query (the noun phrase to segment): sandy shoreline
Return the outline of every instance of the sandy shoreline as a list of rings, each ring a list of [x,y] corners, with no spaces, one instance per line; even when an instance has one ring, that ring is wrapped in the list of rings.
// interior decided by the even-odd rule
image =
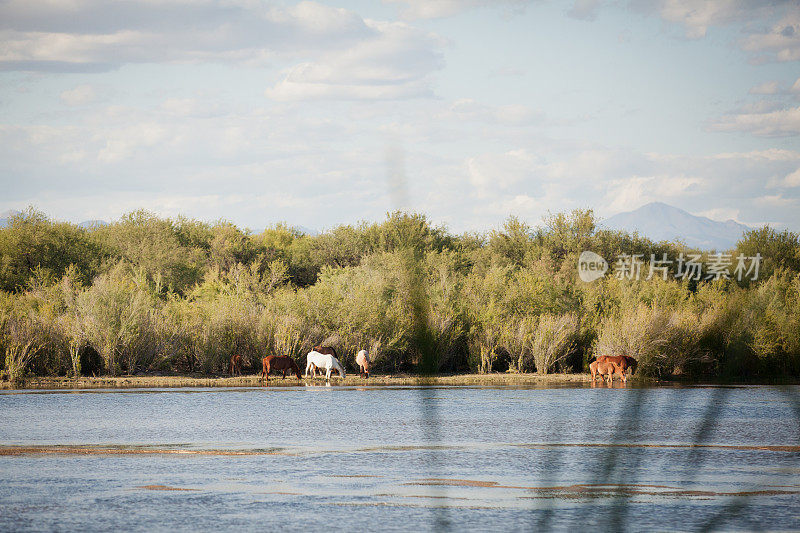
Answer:
[[[250,387],[265,386],[258,375],[230,377],[222,376],[214,376],[144,375],[146,376],[90,377],[71,378],[67,377],[32,377],[15,386],[7,381],[0,382],[0,389],[76,389],[109,388],[168,388],[191,387]],[[589,374],[550,374],[546,375],[505,373],[494,374],[470,374],[442,375],[426,378],[413,375],[400,374],[396,375],[372,375],[367,380],[356,375],[349,375],[343,380],[337,377],[331,379],[331,385],[356,386],[360,385],[381,386],[405,386],[428,385],[453,386],[461,385],[484,386],[555,386],[568,383],[589,382]],[[295,386],[307,384],[325,385],[324,378],[298,380],[296,377],[283,378],[272,376],[268,386]]]

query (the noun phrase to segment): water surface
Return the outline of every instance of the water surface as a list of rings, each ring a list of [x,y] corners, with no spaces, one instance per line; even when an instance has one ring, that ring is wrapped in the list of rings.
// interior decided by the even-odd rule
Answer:
[[[761,387],[615,388],[574,386],[549,389],[457,387],[305,387],[206,389],[158,389],[0,392],[0,530],[129,530],[262,529],[408,530],[431,529],[475,530],[572,529],[598,525],[607,529],[650,530],[738,529],[800,530],[800,387]]]

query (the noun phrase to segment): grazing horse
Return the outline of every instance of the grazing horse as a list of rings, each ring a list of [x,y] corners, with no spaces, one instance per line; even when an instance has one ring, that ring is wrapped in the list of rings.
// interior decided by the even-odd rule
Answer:
[[[234,377],[236,374],[240,375],[242,374],[241,370],[242,356],[239,354],[234,354],[231,358],[229,365],[229,374]]]
[[[300,369],[296,362],[290,357],[271,355],[262,359],[262,378],[266,382],[271,371],[274,370],[282,371],[284,380],[287,374],[287,371],[294,373],[298,379],[302,379]]]
[[[328,346],[317,345],[312,348],[312,350],[322,354],[332,355],[333,357],[338,359],[338,354],[334,347]],[[312,364],[311,369],[312,373],[312,377],[316,377],[316,370],[317,370],[316,366]]]
[[[601,378],[605,375],[607,380],[609,383],[613,382],[613,374],[619,374],[624,384],[626,381],[626,376],[625,372],[617,363],[610,361],[599,361],[595,360],[590,364],[591,378],[593,384],[598,374],[599,374]]]
[[[624,374],[629,368],[632,374],[636,371],[638,364],[637,360],[632,357],[623,355],[619,356],[613,356],[601,355],[595,359],[599,362],[615,362],[622,370]]]
[[[367,350],[362,349],[358,353],[356,357],[356,363],[358,364],[360,376],[368,378],[369,376],[369,369],[370,361],[369,356]]]
[[[313,369],[312,377],[315,376],[315,372],[317,368],[321,370],[326,369],[326,380],[330,380],[332,370],[337,370],[343,380],[347,376],[344,369],[336,357],[330,354],[323,354],[314,350],[313,350],[307,354],[307,364],[305,374],[307,377],[309,369]]]

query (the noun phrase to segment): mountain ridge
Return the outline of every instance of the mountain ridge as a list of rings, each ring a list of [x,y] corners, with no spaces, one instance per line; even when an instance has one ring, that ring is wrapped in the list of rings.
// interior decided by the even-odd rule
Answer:
[[[731,219],[724,221],[716,221],[707,217],[694,215],[680,208],[661,202],[651,202],[631,211],[616,214],[602,221],[599,226],[608,229],[636,232],[655,241],[670,240],[679,240],[691,247],[706,250],[728,250],[734,248],[744,232],[754,229]]]

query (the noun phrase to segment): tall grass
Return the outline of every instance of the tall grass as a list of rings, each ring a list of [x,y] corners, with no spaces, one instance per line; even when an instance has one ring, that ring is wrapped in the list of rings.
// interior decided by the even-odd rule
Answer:
[[[556,364],[566,359],[576,347],[580,328],[579,318],[574,314],[567,314],[558,316],[547,314],[541,316],[534,331],[531,349],[537,372],[541,374],[546,374],[552,370]]]

